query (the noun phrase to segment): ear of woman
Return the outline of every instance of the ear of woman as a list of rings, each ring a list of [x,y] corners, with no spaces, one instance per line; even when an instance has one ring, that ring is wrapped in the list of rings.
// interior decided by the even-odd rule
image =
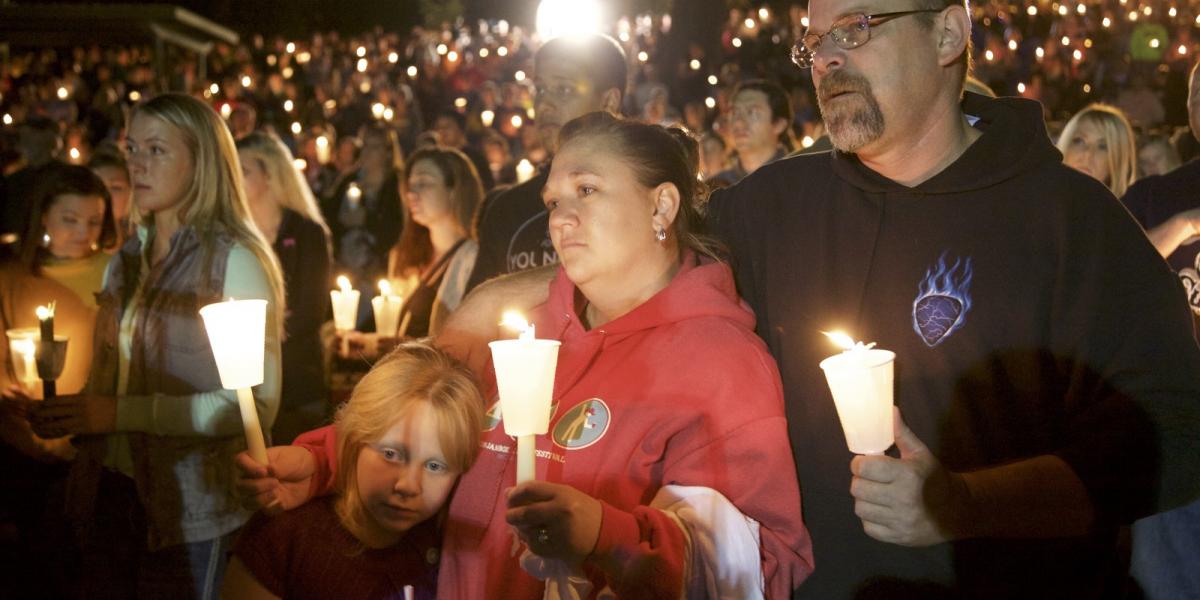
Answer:
[[[662,230],[667,231],[671,229],[679,210],[681,198],[678,188],[672,183],[667,182],[659,185],[653,190],[654,206],[654,211],[652,215],[652,224],[655,231]]]

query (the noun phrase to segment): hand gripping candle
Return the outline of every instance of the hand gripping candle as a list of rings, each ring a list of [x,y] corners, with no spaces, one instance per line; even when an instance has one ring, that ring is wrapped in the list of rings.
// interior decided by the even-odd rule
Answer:
[[[820,363],[828,382],[850,451],[856,454],[881,455],[894,443],[893,410],[893,372],[895,353],[874,348],[874,343],[865,345],[840,332],[824,333],[837,345],[844,349],[842,353],[827,358]]]
[[[264,465],[268,464],[265,442],[251,388],[263,382],[265,345],[265,334],[267,301],[259,299],[231,300],[203,306],[199,311],[203,319],[223,388],[236,390],[242,420],[249,453],[254,460]]]
[[[505,313],[503,324],[521,332],[518,339],[494,341],[490,343],[500,400],[501,417],[507,435],[517,437],[517,484],[535,479],[535,453],[536,435],[545,435],[548,431],[556,365],[560,341],[535,339],[535,328],[517,313]]]

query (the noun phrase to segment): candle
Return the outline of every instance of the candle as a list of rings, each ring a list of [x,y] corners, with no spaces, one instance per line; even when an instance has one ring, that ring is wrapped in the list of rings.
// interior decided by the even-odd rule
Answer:
[[[38,306],[35,311],[36,315],[39,320],[40,330],[40,338],[42,342],[51,342],[54,338],[54,321],[56,302],[52,301],[46,306]]]
[[[893,407],[894,352],[874,348],[874,343],[865,345],[840,332],[825,333],[843,352],[825,359],[820,364],[828,382],[850,451],[856,454],[879,455],[888,449],[894,442]]]
[[[316,154],[318,163],[323,165],[329,163],[331,156],[331,150],[329,140],[324,134],[315,139]]]
[[[26,393],[32,396],[36,394],[37,384],[39,379],[35,361],[37,344],[36,339],[39,335],[38,329],[34,328],[6,329],[9,346],[10,358],[13,367],[16,380]]]
[[[238,403],[249,453],[254,460],[265,466],[268,462],[264,437],[251,388],[262,383],[264,367],[266,316],[267,300],[256,299],[235,301],[231,300],[203,306],[199,312],[204,322],[223,388],[236,390]]]
[[[38,367],[38,375],[42,380],[43,398],[48,400],[56,397],[56,380],[65,363],[65,346],[60,352],[54,343],[54,321],[56,305],[56,301],[50,301],[47,306],[39,306],[34,310],[39,322],[40,339],[34,354],[37,360],[37,353],[41,354]]]
[[[350,280],[344,275],[340,275],[337,279],[338,289],[330,291],[334,315],[335,329],[340,332],[354,331],[355,327],[360,297],[360,292],[351,288]]]
[[[352,208],[357,208],[361,200],[362,194],[362,190],[356,182],[351,182],[347,188],[346,197]]]
[[[516,171],[518,183],[522,183],[532,178],[536,170],[528,159],[522,159],[516,167]]]
[[[392,294],[391,285],[387,279],[381,279],[378,283],[380,294],[371,300],[375,319],[376,331],[380,336],[393,336],[397,335],[399,316],[402,304],[402,297]]]
[[[560,343],[554,340],[540,340],[535,338],[534,327],[516,313],[507,313],[502,324],[521,332],[518,339],[494,341],[490,343],[500,400],[500,408],[506,434],[517,438],[517,483],[535,479],[535,459],[536,435],[544,435],[548,432],[555,371]]]

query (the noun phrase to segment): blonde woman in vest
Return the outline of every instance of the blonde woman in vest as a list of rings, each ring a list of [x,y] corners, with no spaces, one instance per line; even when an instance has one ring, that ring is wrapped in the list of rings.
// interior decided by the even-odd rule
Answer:
[[[138,229],[110,262],[99,303],[92,368],[85,393],[49,400],[31,414],[35,431],[44,437],[76,434],[81,451],[72,473],[68,510],[83,541],[82,587],[90,594],[120,598],[212,598],[217,594],[232,536],[250,517],[233,494],[232,456],[246,447],[235,394],[223,390],[198,308],[226,298],[268,300],[264,382],[253,390],[261,424],[269,429],[278,407],[280,386],[280,330],[285,308],[282,276],[273,252],[251,218],[233,137],[213,108],[190,96],[165,93],[135,108],[126,139],[134,196],[132,220]]]
[[[1063,154],[1063,163],[1090,176],[1104,184],[1119,199],[1136,179],[1137,154],[1134,133],[1126,117],[1118,108],[1102,104],[1091,104],[1075,114],[1067,123],[1056,146]]]
[[[277,136],[255,131],[237,142],[247,198],[254,221],[272,247],[279,261],[284,277],[288,307],[284,320],[284,334],[282,344],[282,389],[280,407],[273,430],[274,443],[289,443],[296,435],[326,422],[326,397],[320,329],[329,311],[330,267],[330,237],[328,228],[304,176],[294,165],[292,154]]]

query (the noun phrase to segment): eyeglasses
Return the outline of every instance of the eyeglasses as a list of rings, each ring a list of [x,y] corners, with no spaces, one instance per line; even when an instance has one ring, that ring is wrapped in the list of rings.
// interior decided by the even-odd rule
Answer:
[[[812,67],[814,54],[826,37],[830,38],[836,46],[844,50],[850,50],[866,44],[870,39],[870,29],[894,18],[922,13],[940,12],[944,9],[919,9],[913,10],[868,15],[864,14],[854,14],[848,15],[838,21],[824,34],[820,35],[809,33],[800,38],[791,49],[791,59],[799,68],[806,69]]]

